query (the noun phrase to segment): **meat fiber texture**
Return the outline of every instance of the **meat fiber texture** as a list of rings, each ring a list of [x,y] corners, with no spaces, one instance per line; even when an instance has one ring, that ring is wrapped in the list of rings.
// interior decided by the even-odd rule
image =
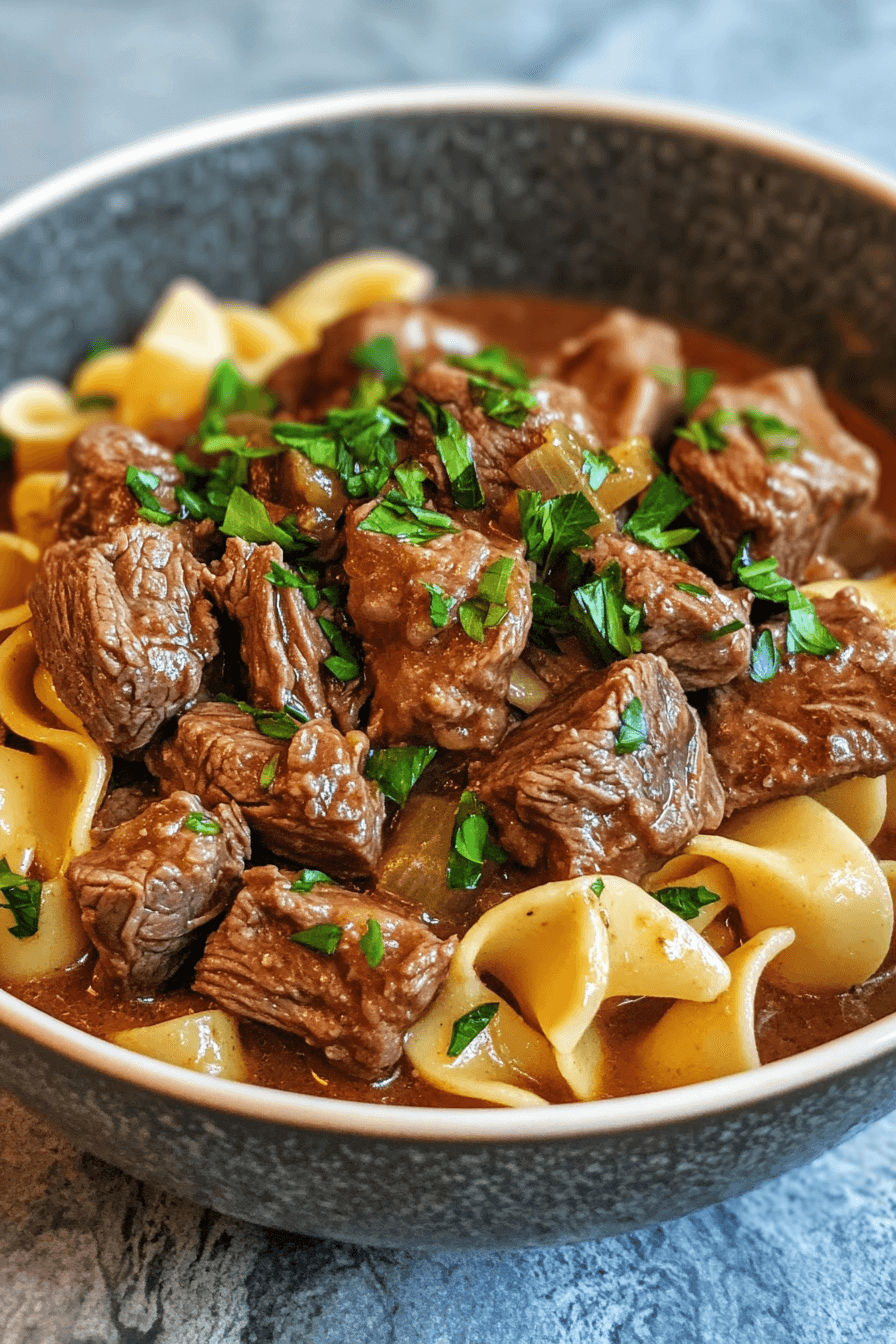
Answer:
[[[636,880],[674,854],[701,831],[714,829],[723,818],[724,796],[708,751],[704,730],[664,658],[641,653],[586,676],[510,732],[493,758],[473,769],[471,783],[492,814],[505,848],[524,866],[545,865],[554,879],[600,872]],[[644,743],[627,754],[616,754],[622,717],[636,698],[641,703],[645,728]]]
[[[168,798],[149,803],[141,813],[117,826],[97,848],[73,860],[65,876],[81,907],[83,926],[99,952],[99,978],[132,994],[153,991],[165,985],[188,957],[201,929],[228,907],[250,852],[250,834],[237,808],[225,802],[206,814],[198,796],[178,790]],[[193,813],[217,828],[214,834],[200,834],[185,824]]]
[[[671,555],[641,545],[615,532],[600,535],[584,558],[590,559],[598,573],[612,560],[620,564],[627,600],[643,606],[646,625],[640,636],[643,651],[663,656],[686,691],[724,684],[748,669],[751,647],[750,612],[753,598],[747,589],[723,590],[701,571]],[[738,621],[743,627],[717,638],[717,632]],[[694,594],[681,588],[682,584],[703,590]]]
[[[426,1010],[445,978],[457,939],[439,941],[413,911],[391,898],[360,894],[329,884],[318,884],[308,893],[290,890],[294,875],[269,866],[251,869],[229,915],[208,941],[193,987],[230,1012],[293,1032],[349,1073],[371,1080],[389,1072],[400,1060],[404,1033]],[[292,942],[291,935],[321,924],[334,924],[342,931],[338,947],[332,955]],[[382,962],[371,968],[360,945],[371,919],[380,925],[384,950]]]
[[[200,693],[204,669],[219,651],[217,623],[201,587],[201,565],[184,543],[178,526],[163,528],[139,522],[117,530],[106,539],[57,542],[45,552],[29,593],[37,652],[64,704],[81,720],[90,737],[119,755],[135,754],[147,746],[161,726],[195,702]]]
[[[362,775],[370,744],[364,733],[354,731],[345,736],[328,722],[318,719],[299,726],[290,741],[272,738],[259,731],[251,715],[228,703],[206,702],[181,717],[175,737],[150,752],[146,762],[158,776],[164,793],[184,788],[198,795],[207,808],[222,802],[237,802],[251,828],[274,853],[339,876],[368,876],[373,872],[382,850],[385,803],[380,790]],[[274,771],[270,784],[264,784],[270,770]]]
[[[182,474],[174,464],[171,453],[136,431],[117,424],[103,423],[86,428],[69,447],[67,461],[68,479],[61,498],[58,539],[76,539],[87,536],[105,536],[120,527],[137,521],[140,504],[126,482],[126,473],[129,465],[152,473],[160,480],[156,493],[160,508],[171,512],[175,507],[173,487],[184,482]]]
[[[531,620],[530,580],[519,545],[505,538],[502,546],[467,528],[419,546],[379,533],[357,528],[372,506],[360,506],[348,522],[345,567],[350,582],[348,611],[364,643],[366,674],[374,686],[369,727],[370,738],[376,743],[431,742],[453,750],[491,747],[500,739],[508,720],[507,696],[512,669],[525,647]],[[460,625],[458,605],[475,596],[486,567],[507,555],[515,560],[506,594],[508,611],[501,623],[485,630],[482,644],[471,637]],[[451,608],[446,626],[437,629],[430,618],[430,595],[424,583],[439,587]]]
[[[720,408],[759,410],[798,430],[806,444],[790,458],[770,457],[758,439],[742,425],[726,427],[727,447],[722,451],[703,452],[695,443],[679,438],[671,451],[670,467],[693,500],[687,515],[700,528],[720,574],[728,574],[742,536],[750,534],[752,558],[776,557],[781,574],[798,583],[815,557],[828,551],[834,531],[852,512],[876,498],[880,468],[875,454],[840,425],[825,403],[814,374],[807,368],[783,369],[737,386],[717,385],[698,409],[699,419]]]
[[[770,629],[781,656],[781,667],[770,680],[757,684],[747,673],[709,694],[704,718],[709,747],[726,796],[726,813],[778,798],[815,792],[855,775],[876,776],[896,768],[896,633],[860,602],[856,589],[846,588],[833,597],[814,601],[819,619],[841,644],[841,651],[824,657],[786,652],[785,643],[786,617],[779,617],[759,629]]]

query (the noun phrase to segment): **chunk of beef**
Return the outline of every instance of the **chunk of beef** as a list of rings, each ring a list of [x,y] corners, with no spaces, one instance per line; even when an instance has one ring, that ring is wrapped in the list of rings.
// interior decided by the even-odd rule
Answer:
[[[878,509],[864,505],[841,523],[831,541],[831,561],[841,567],[841,572],[857,578],[876,577],[896,568],[896,524]],[[824,576],[812,574],[812,580]],[[823,577],[840,577],[829,574]]]
[[[636,880],[676,852],[700,831],[717,827],[723,816],[724,797],[708,752],[704,730],[664,658],[642,653],[587,676],[533,714],[508,735],[493,758],[473,769],[471,783],[493,815],[503,844],[518,861],[528,867],[544,864],[554,879],[599,872]],[[625,754],[616,754],[622,718],[636,699],[641,703],[645,733],[643,743]]]
[[[609,561],[620,564],[627,599],[644,607],[646,627],[640,634],[643,651],[664,656],[686,692],[725,683],[747,669],[751,647],[750,612],[753,599],[747,589],[723,590],[699,570],[669,554],[643,546],[616,532],[599,535],[587,556],[599,573]],[[717,632],[740,621],[740,628],[717,638]],[[703,590],[695,594],[679,585]]]
[[[414,545],[380,533],[359,530],[358,525],[374,506],[366,504],[354,510],[347,524],[346,570],[350,581],[348,611],[365,646],[366,672],[374,687],[369,732],[375,742],[427,741],[455,750],[495,745],[506,727],[508,711],[506,700],[512,668],[524,649],[531,620],[530,580],[519,547],[508,541],[502,548],[471,529],[444,535],[423,545]],[[475,597],[486,568],[506,555],[514,559],[506,594],[507,614],[477,641],[462,628],[458,612],[460,604]],[[438,586],[451,610],[442,629],[432,623],[428,585]]]
[[[136,522],[140,504],[125,481],[127,469],[130,465],[152,473],[160,480],[156,494],[162,508],[171,512],[175,507],[173,487],[184,482],[182,474],[174,464],[171,453],[132,429],[117,424],[103,423],[86,428],[69,447],[67,460],[68,478],[61,500],[58,537],[62,539],[76,539],[88,536],[105,536],[119,527]]]
[[[516,488],[509,474],[510,468],[525,455],[542,444],[549,424],[560,419],[596,449],[601,443],[594,418],[583,395],[576,389],[545,378],[532,385],[539,408],[530,412],[519,427],[509,426],[487,415],[471,391],[468,372],[442,362],[432,362],[412,376],[409,387],[397,398],[395,404],[408,421],[409,440],[404,446],[405,452],[423,463],[436,486],[438,502],[445,507],[451,507],[452,499],[448,475],[437,452],[431,421],[418,404],[418,393],[441,405],[459,422],[469,437],[478,477],[487,503],[499,507]]]
[[[419,360],[427,361],[448,353],[469,356],[478,352],[486,341],[476,327],[450,319],[422,305],[396,301],[383,301],[339,319],[324,330],[319,348],[308,354],[292,357],[277,369],[268,380],[268,386],[279,398],[283,409],[293,415],[309,409],[314,416],[335,405],[346,403],[349,391],[357,381],[361,369],[351,359],[352,350],[379,335],[392,335],[404,368],[410,371]]]
[[[784,616],[761,628],[770,629],[781,654],[781,668],[771,680],[758,684],[745,674],[709,695],[705,716],[708,743],[726,795],[726,813],[777,798],[821,790],[853,775],[876,776],[896,768],[896,633],[860,602],[855,589],[846,588],[831,598],[815,600],[818,617],[842,645],[841,651],[825,658],[786,652]]]
[[[362,775],[370,743],[361,731],[343,736],[334,726],[319,719],[298,726],[290,740],[263,735],[250,715],[229,703],[207,702],[182,716],[175,737],[149,753],[146,764],[159,776],[164,793],[183,788],[196,793],[207,808],[228,800],[238,804],[252,828],[273,852],[339,876],[367,876],[373,871],[381,853],[385,806],[381,792]],[[266,788],[267,771],[276,771]]]
[[[400,1060],[404,1032],[423,1014],[445,979],[457,939],[440,942],[410,907],[375,894],[367,896],[322,883],[306,893],[290,890],[294,874],[282,873],[272,866],[247,871],[244,886],[223,924],[209,939],[193,987],[231,1012],[297,1034],[346,1071],[370,1080],[390,1071]],[[292,935],[322,924],[336,924],[342,932],[338,947],[331,956],[291,941]],[[371,968],[360,945],[371,919],[379,923],[384,947],[383,960]]]
[[[160,528],[140,522],[117,530],[104,540],[87,539],[56,543],[45,552],[29,593],[37,652],[64,704],[80,718],[91,738],[120,754],[135,753],[148,744],[161,725],[197,700],[205,667],[218,652],[217,622],[201,589],[201,566],[173,528]]]
[[[136,816],[119,824],[96,848],[70,862],[66,877],[80,905],[85,929],[98,951],[100,977],[130,992],[148,992],[164,986],[188,956],[198,931],[228,908],[250,850],[249,832],[237,808],[226,802],[207,814],[195,794],[177,791],[168,798],[152,802]]]
[[[241,635],[241,656],[248,672],[251,702],[258,708],[279,709],[289,705],[302,711],[306,718],[328,717],[328,706],[321,679],[321,665],[331,652],[330,645],[298,588],[280,587],[265,579],[273,564],[283,566],[283,552],[278,544],[258,545],[233,537],[228,539],[224,557],[204,570],[204,581],[215,603],[239,623]]]
[[[145,785],[129,785],[115,788],[109,791],[95,814],[91,828],[91,841],[94,846],[104,843],[115,829],[123,823],[131,820],[144,810],[155,797]]]
[[[751,534],[754,559],[776,556],[781,573],[798,583],[815,555],[827,553],[834,530],[852,511],[875,498],[880,468],[873,451],[846,432],[826,406],[814,375],[809,369],[795,368],[774,372],[738,386],[716,386],[699,409],[700,418],[722,407],[735,410],[755,409],[799,430],[805,444],[791,460],[769,453],[742,422],[724,429],[728,447],[722,452],[704,452],[694,443],[678,438],[670,457],[670,466],[693,501],[688,513],[713,549],[720,572],[727,575],[741,536]]]
[[[562,382],[573,384],[584,392],[596,421],[597,430],[603,442],[610,445],[636,435],[645,435],[657,441],[669,431],[681,401],[680,390],[657,378],[650,372],[651,368],[682,369],[685,362],[677,332],[672,326],[617,307],[582,334],[564,341],[559,348],[552,372]]]

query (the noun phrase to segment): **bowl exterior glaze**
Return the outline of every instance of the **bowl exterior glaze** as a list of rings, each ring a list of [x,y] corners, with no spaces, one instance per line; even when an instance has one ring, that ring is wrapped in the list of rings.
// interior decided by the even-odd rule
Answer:
[[[75,194],[61,188],[38,210],[0,209],[0,386],[27,373],[65,377],[91,339],[129,340],[170,278],[192,274],[220,296],[262,301],[326,257],[366,246],[399,247],[434,265],[445,287],[503,288],[622,303],[695,324],[752,346],[778,361],[806,363],[875,418],[896,430],[896,185],[781,143],[724,122],[604,101],[477,93],[440,101],[420,91],[417,97],[373,95],[340,112],[337,101],[256,116],[252,130],[209,137],[171,158],[140,146],[120,172],[98,169]],[[604,1125],[602,1103],[579,1109],[581,1124],[565,1129],[529,1119],[517,1134],[475,1111],[477,1138],[429,1124],[427,1111],[414,1112],[411,1127],[359,1130],[335,1103],[323,1123],[302,1098],[288,1117],[247,1088],[244,1103],[220,1109],[209,1086],[201,1097],[131,1063],[126,1075],[75,1046],[54,1049],[52,1032],[21,1028],[19,1006],[0,993],[0,1084],[58,1123],[76,1143],[132,1173],[232,1214],[281,1228],[381,1246],[493,1247],[576,1240],[657,1223],[733,1195],[809,1160],[896,1105],[896,1032],[882,1033],[854,1066],[822,1046],[810,1067],[775,1065],[759,1074],[793,1083],[763,1092],[763,1078],[746,1099],[693,1089],[694,1106],[672,1113],[661,1098],[637,1098],[627,1125]]]

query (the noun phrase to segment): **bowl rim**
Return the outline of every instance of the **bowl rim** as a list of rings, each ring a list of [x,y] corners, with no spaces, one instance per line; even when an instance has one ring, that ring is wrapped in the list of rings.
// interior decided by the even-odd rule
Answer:
[[[210,1077],[137,1054],[71,1026],[0,990],[0,1025],[35,1044],[113,1079],[197,1108],[295,1128],[422,1143],[470,1144],[556,1141],[687,1123],[765,1102],[833,1080],[896,1053],[896,1013],[825,1044],[750,1071],[666,1091],[561,1105],[489,1110],[455,1107],[433,1108],[336,1100]],[[17,194],[0,206],[0,237],[88,191],[140,170],[192,153],[298,127],[363,118],[420,113],[467,111],[609,120],[694,134],[759,152],[848,187],[896,209],[896,176],[846,152],[753,119],[669,99],[511,84],[479,83],[371,89],[276,103],[203,120],[94,156]]]

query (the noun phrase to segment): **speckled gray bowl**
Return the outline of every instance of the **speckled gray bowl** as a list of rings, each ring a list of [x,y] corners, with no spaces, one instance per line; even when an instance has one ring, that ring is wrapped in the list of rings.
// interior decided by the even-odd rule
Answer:
[[[866,410],[896,429],[896,180],[839,154],[730,118],[650,102],[524,90],[467,89],[364,94],[265,109],[163,136],[71,170],[0,209],[0,387],[24,373],[64,374],[97,333],[127,339],[170,277],[193,274],[222,296],[263,299],[327,256],[370,245],[403,248],[434,264],[445,285],[504,287],[616,301],[704,326],[781,359],[806,361]],[[63,1126],[75,1142],[131,1172],[223,1211],[281,1228],[384,1246],[496,1247],[602,1236],[676,1217],[802,1164],[896,1105],[896,1017],[755,1072],[651,1096],[524,1111],[423,1110],[345,1103],[216,1081],[143,1058],[88,1037],[0,993],[0,1084]]]

